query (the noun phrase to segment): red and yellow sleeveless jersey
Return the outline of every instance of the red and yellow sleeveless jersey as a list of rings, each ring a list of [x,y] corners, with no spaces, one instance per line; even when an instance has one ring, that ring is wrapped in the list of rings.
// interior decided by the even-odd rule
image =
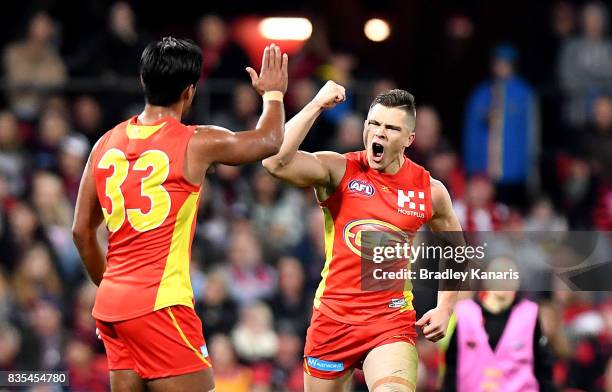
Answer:
[[[398,314],[413,310],[412,303],[412,292],[407,290],[399,291],[384,290],[368,291],[362,289],[362,267],[361,236],[364,231],[373,231],[414,233],[432,217],[430,182],[429,172],[407,158],[400,169],[396,174],[388,174],[380,172],[369,167],[365,151],[346,153],[346,171],[335,192],[327,199],[319,204],[324,212],[325,234],[325,250],[326,260],[322,273],[322,279],[315,294],[314,307],[331,318],[344,323],[358,325],[370,324],[380,320],[392,318]]]
[[[106,270],[98,290],[92,315],[97,319],[104,321],[119,321],[137,317],[171,305],[184,305],[193,308],[193,294],[190,281],[189,269],[191,250],[201,186],[189,182],[184,176],[183,170],[188,142],[195,131],[194,127],[184,125],[174,118],[164,118],[151,125],[138,125],[136,116],[110,130],[101,138],[91,159],[97,194],[109,234]]]

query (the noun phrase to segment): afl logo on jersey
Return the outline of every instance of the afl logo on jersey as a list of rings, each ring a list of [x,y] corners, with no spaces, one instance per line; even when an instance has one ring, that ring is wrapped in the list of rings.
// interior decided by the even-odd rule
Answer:
[[[374,195],[375,191],[374,187],[369,182],[361,180],[353,180],[349,182],[348,189],[352,192],[363,194],[370,197]]]
[[[398,243],[406,242],[410,240],[409,235],[390,223],[375,219],[361,219],[347,223],[343,231],[343,237],[346,245],[355,255],[368,259],[372,259],[372,255],[374,246],[386,245],[390,245],[389,242]],[[373,233],[378,232],[385,235],[384,239],[380,236],[373,235],[368,236],[368,241],[372,241],[377,242],[370,244],[364,243],[363,232]]]

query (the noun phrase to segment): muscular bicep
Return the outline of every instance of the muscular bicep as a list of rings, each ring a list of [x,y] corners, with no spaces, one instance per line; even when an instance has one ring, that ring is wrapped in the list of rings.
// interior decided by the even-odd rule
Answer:
[[[327,151],[313,153],[302,151],[297,151],[296,155],[287,163],[270,162],[264,161],[264,167],[274,176],[296,186],[303,187],[309,186],[322,187],[336,187],[344,174],[346,163],[344,156],[335,152]],[[268,165],[277,165],[273,168]]]
[[[443,184],[439,180],[431,179],[431,189],[433,213],[432,219],[428,223],[428,225],[432,231],[461,231],[462,229],[459,221],[452,207],[452,202],[449,193]]]

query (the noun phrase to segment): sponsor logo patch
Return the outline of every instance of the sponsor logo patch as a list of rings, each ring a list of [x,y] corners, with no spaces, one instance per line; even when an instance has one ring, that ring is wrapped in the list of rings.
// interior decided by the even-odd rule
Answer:
[[[407,300],[406,302],[405,298],[392,298],[388,306],[390,307],[388,308],[401,308],[407,305]]]
[[[316,358],[308,356],[307,359],[307,363],[309,367],[322,371],[339,372],[344,370],[344,366],[342,362],[328,361],[323,360]]]
[[[363,194],[367,196],[373,196],[375,192],[374,186],[368,182],[367,181],[359,180],[353,180],[349,182],[348,189],[352,192]]]
[[[200,347],[200,351],[203,357],[205,357],[205,358],[209,356],[209,351],[208,353],[207,345],[205,344]]]
[[[412,190],[405,191],[403,190],[398,190],[398,197],[397,202],[398,208],[398,212],[404,215],[414,216],[423,219],[425,216],[425,196],[424,192],[420,191],[416,192]]]

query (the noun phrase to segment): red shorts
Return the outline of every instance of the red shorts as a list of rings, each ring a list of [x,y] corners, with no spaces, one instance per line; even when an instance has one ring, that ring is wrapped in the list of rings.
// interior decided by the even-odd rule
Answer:
[[[414,345],[417,335],[414,324],[416,315],[414,311],[407,311],[392,319],[382,320],[374,324],[364,325],[351,325],[337,321],[314,309],[310,326],[307,332],[304,354],[304,371],[311,376],[324,379],[336,379],[354,368],[361,368],[362,363],[369,351],[376,347],[395,342],[407,342]]]
[[[152,379],[179,375],[193,372],[212,367],[203,335],[201,322],[193,309],[186,306],[170,306],[133,319],[116,322],[107,322],[96,320],[96,325],[99,330],[107,355],[109,370],[118,370],[133,369],[142,379]]]

